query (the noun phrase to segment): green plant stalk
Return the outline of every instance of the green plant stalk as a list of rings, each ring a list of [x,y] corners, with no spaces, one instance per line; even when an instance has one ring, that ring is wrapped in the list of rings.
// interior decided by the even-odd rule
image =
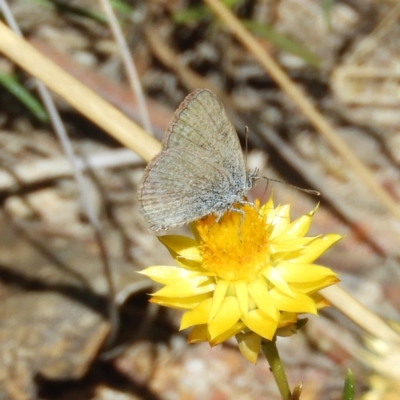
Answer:
[[[279,390],[283,400],[290,400],[291,394],[289,387],[284,369],[276,345],[276,340],[271,341],[264,341],[262,345],[262,350],[266,357],[269,363],[271,372],[273,374]]]
[[[353,400],[354,398],[354,377],[351,370],[347,368],[347,371],[344,388],[342,398],[342,400]]]
[[[15,97],[39,120],[44,123],[49,121],[48,115],[38,100],[27,91],[17,80],[12,74],[6,74],[0,73],[0,86],[2,86],[10,93]]]
[[[132,11],[131,7],[126,4],[122,1],[118,0],[111,0],[110,2],[112,6],[112,7],[115,11],[124,15],[124,16],[128,16],[130,15]]]
[[[295,40],[290,37],[286,35],[281,33],[273,27],[262,24],[252,20],[242,20],[243,25],[256,35],[265,39],[269,41],[275,47],[280,50],[282,50],[292,54],[300,58],[304,61],[309,65],[318,68],[320,65],[320,61],[317,55],[312,52]]]

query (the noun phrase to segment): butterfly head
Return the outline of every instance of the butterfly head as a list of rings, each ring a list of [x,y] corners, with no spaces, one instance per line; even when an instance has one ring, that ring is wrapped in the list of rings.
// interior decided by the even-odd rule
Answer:
[[[252,189],[258,179],[260,179],[258,175],[260,169],[256,168],[255,169],[253,172],[247,174],[246,185],[246,191]]]

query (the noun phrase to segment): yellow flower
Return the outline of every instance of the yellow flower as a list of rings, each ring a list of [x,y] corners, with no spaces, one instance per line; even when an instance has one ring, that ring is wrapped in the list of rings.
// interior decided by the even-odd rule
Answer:
[[[329,305],[317,291],[339,281],[334,272],[327,268],[311,263],[340,239],[341,235],[333,234],[305,237],[316,209],[294,221],[290,221],[290,205],[274,206],[272,198],[260,208],[257,200],[255,204],[237,205],[236,211],[227,211],[217,223],[215,216],[210,216],[191,224],[195,239],[173,235],[159,237],[179,266],[152,266],[140,273],[165,286],[152,295],[151,301],[160,305],[185,310],[181,323],[180,329],[192,328],[188,339],[190,343],[207,341],[212,345],[218,344],[233,336],[237,339],[240,351],[250,362],[256,362],[263,340],[273,340],[276,334],[286,336],[296,331],[298,313],[317,314],[317,310]]]

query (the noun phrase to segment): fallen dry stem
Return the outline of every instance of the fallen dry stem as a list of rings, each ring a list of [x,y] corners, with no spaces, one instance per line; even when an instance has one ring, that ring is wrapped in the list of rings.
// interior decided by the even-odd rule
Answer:
[[[368,309],[338,285],[337,285],[322,289],[321,294],[340,311],[365,331],[387,343],[400,344],[400,337],[398,333],[393,330],[390,326],[386,324],[382,318]]]
[[[160,143],[139,126],[129,119],[122,113],[48,59],[24,40],[12,32],[7,26],[0,22],[0,52],[45,84],[48,88],[59,95],[79,112],[121,143],[135,152],[144,159],[148,161],[154,157],[160,150]]]

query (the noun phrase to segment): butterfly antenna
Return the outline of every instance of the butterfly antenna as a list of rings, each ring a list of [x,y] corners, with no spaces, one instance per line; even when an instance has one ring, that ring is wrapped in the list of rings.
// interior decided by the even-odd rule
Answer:
[[[263,193],[262,197],[264,200],[264,196],[266,195],[267,190],[269,186],[269,183],[270,179],[267,179],[267,183],[265,187],[265,189]]]
[[[269,181],[279,183],[297,190],[313,195],[318,196],[322,195],[321,194],[319,191],[311,189],[302,188],[285,182],[271,178],[265,177],[260,177],[267,180],[267,188],[268,186]]]
[[[244,130],[245,136],[245,154],[244,159],[246,167],[247,165],[248,148],[248,142],[249,130],[248,126],[245,126]]]

